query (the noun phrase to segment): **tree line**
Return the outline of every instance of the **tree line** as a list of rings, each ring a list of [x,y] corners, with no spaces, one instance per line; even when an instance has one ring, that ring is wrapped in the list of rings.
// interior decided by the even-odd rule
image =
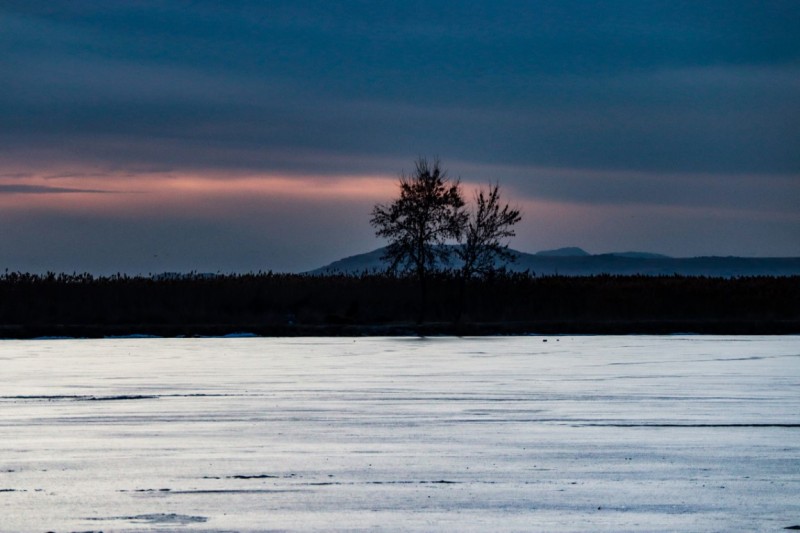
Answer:
[[[46,335],[97,336],[140,333],[162,335],[213,335],[245,331],[265,335],[342,335],[415,333],[420,332],[458,334],[543,333],[800,333],[800,277],[715,278],[672,276],[591,276],[587,277],[535,276],[501,271],[467,280],[467,297],[461,310],[458,299],[463,279],[459,272],[435,270],[429,273],[430,302],[426,324],[418,325],[418,281],[413,273],[315,276],[309,275],[264,273],[207,277],[189,275],[171,279],[119,276],[7,274],[0,276],[0,337],[34,337]]]

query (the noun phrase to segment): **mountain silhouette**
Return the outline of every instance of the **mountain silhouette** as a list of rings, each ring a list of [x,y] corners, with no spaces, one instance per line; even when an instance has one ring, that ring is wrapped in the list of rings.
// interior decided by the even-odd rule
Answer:
[[[604,274],[615,275],[675,275],[721,277],[766,276],[789,276],[800,275],[800,257],[758,257],[708,256],[685,258],[676,258],[658,254],[634,251],[602,254],[590,254],[580,248],[568,247],[534,253],[528,253],[510,249],[516,260],[505,265],[508,270],[518,272],[527,272],[541,276],[555,275],[576,276],[587,276]],[[349,256],[308,272],[313,275],[379,273],[386,270],[388,263],[382,259],[385,248],[379,248],[367,253]],[[459,262],[455,259],[448,265],[438,265],[442,268],[459,268]]]

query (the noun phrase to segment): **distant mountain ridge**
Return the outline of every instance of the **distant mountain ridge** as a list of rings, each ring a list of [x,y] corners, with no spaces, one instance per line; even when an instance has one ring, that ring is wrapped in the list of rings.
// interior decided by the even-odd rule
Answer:
[[[789,276],[800,275],[800,257],[769,258],[727,257],[712,256],[685,258],[676,258],[654,253],[632,251],[615,253],[590,254],[577,246],[537,252],[532,254],[510,249],[517,261],[507,264],[508,270],[516,272],[528,271],[536,275],[590,276],[603,274],[618,275],[674,275],[724,277],[759,276]],[[379,248],[370,252],[344,258],[308,272],[313,275],[375,273],[384,272],[388,265],[382,258],[385,248]],[[454,260],[450,268],[459,268],[459,264]]]
[[[533,255],[539,256],[554,257],[583,257],[591,255],[584,250],[580,248],[576,247],[565,247],[561,248],[552,250],[546,250],[537,252]]]

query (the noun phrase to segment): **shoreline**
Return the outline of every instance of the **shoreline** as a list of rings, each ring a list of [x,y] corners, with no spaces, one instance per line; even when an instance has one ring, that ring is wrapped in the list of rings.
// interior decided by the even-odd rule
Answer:
[[[498,322],[465,323],[461,324],[434,322],[427,323],[359,324],[208,324],[182,325],[173,324],[55,325],[0,325],[0,340],[16,340],[54,338],[97,338],[148,337],[169,338],[192,337],[404,337],[439,336],[570,335],[674,335],[678,334],[715,335],[785,335],[800,334],[800,320],[649,320],[627,321],[554,321]]]

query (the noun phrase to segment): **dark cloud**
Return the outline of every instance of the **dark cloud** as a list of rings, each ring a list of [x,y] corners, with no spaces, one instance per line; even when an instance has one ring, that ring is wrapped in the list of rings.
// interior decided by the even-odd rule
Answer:
[[[159,171],[250,172],[328,175],[396,174],[419,154],[438,154],[467,180],[501,179],[518,194],[587,206],[651,205],[784,213],[800,202],[800,32],[800,4],[792,0],[631,1],[607,2],[437,1],[115,2],[113,7],[86,0],[59,3],[9,0],[0,6],[0,169],[10,169],[4,177],[24,182],[27,175],[90,175],[92,166],[113,176]]]
[[[50,194],[73,193],[105,193],[109,191],[87,189],[71,188],[36,185],[16,184],[0,184],[0,194]]]
[[[786,175],[685,174],[601,173],[578,169],[566,173],[552,169],[498,169],[494,174],[513,187],[515,192],[524,196],[590,205],[603,205],[608,207],[632,205],[697,208],[701,207],[761,212],[792,214],[796,212],[799,190],[796,176]]]
[[[5,119],[4,140],[53,145],[66,138],[83,140],[86,156],[113,159],[117,154],[93,154],[92,143],[108,137],[132,144],[158,138],[174,144],[205,142],[220,156],[219,166],[235,165],[224,154],[278,147],[286,151],[325,151],[360,156],[378,154],[401,156],[432,150],[455,158],[550,165],[702,171],[799,171],[800,159],[789,140],[800,135],[800,105],[795,97],[800,83],[800,39],[794,30],[800,20],[800,7],[791,2],[616,3],[568,2],[547,5],[513,2],[475,2],[457,5],[447,2],[241,3],[119,3],[115,9],[79,2],[57,6],[11,2],[3,13],[6,87],[0,105]],[[193,164],[187,157],[174,163]]]

